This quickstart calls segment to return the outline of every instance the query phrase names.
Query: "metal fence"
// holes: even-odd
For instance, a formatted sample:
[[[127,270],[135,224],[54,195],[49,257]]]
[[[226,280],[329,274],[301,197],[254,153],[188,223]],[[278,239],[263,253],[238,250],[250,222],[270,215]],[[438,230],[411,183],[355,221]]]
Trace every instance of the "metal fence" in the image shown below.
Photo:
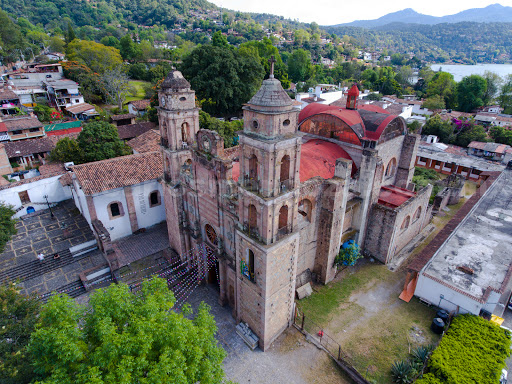
[[[312,321],[296,307],[294,318],[294,326],[310,338],[314,342],[325,350],[355,383],[360,384],[370,384],[356,369],[350,357],[333,338],[326,334],[323,328]]]

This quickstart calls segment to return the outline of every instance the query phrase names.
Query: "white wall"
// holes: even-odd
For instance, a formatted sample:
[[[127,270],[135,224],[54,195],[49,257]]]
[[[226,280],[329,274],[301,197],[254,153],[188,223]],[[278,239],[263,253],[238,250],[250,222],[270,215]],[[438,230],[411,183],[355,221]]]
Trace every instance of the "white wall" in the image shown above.
[[[48,206],[43,196],[48,195],[48,199],[49,203],[56,203],[72,198],[71,192],[69,187],[63,187],[58,179],[64,175],[59,175],[23,184],[13,187],[0,190],[0,200],[6,204],[14,206],[14,210],[23,207],[19,196],[19,192],[27,191],[31,203],[22,204],[24,208],[17,212],[15,217],[19,217],[26,214],[26,207],[31,206],[37,211],[47,209]]]
[[[73,181],[73,185],[74,187],[72,195],[76,206],[89,224],[92,230],[91,219],[90,214],[88,208],[85,195],[79,185],[75,178]]]
[[[132,234],[126,197],[124,188],[119,188],[93,195],[93,200],[97,217],[103,224],[108,231],[113,241]],[[166,220],[165,207],[163,199],[163,192],[160,182],[159,184],[156,179],[131,186],[132,190],[132,194],[137,220],[138,228],[146,228]],[[120,202],[122,205],[123,216],[119,216],[111,219],[109,215],[109,204],[114,202]],[[160,205],[152,207],[150,207],[149,194],[156,190],[160,191]],[[86,219],[90,222],[87,212]],[[85,203],[83,209],[87,210]]]
[[[163,192],[161,184],[155,180],[152,180],[145,183],[132,186],[132,192],[137,218],[138,228],[144,228],[149,227],[166,220],[166,215],[163,197]],[[158,190],[160,194],[160,205],[151,207],[150,206],[149,194],[154,191]]]
[[[108,231],[113,242],[118,239],[132,234],[128,211],[128,208],[123,187],[117,189],[111,190],[100,193],[93,196],[93,200],[97,217]],[[120,202],[122,205],[123,216],[117,216],[110,220],[108,205],[113,202]]]
[[[497,304],[489,304],[485,305],[475,300],[429,278],[420,273],[415,291],[416,296],[425,300],[450,312],[453,311],[457,311],[457,306],[459,306],[459,313],[472,313],[478,316],[482,307],[488,311],[493,312]],[[487,301],[489,303],[497,303],[499,298],[499,294],[492,292]],[[444,299],[440,299],[440,295],[444,295]]]

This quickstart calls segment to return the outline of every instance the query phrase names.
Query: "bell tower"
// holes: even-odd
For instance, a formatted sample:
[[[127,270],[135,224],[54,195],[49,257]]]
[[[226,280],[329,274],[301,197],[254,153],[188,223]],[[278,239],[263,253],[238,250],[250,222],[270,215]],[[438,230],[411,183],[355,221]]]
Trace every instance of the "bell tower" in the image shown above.
[[[239,213],[239,227],[237,231],[236,255],[237,263],[237,320],[246,322],[260,339],[260,347],[265,350],[289,325],[292,320],[299,241],[298,224],[299,174],[301,139],[297,123],[299,111],[294,108],[290,98],[283,89],[280,82],[275,79],[271,70],[270,78],[265,80],[257,93],[244,107],[244,130],[239,134],[240,140]]]
[[[173,70],[168,75],[162,84],[158,94],[159,100],[158,115],[162,149],[164,161],[164,176],[163,185],[166,214],[170,245],[178,254],[182,254],[187,250],[183,228],[185,223],[182,194],[182,188],[179,183],[180,171],[183,167],[191,163],[192,155],[192,147],[195,146],[196,135],[199,130],[199,109],[195,105],[195,93],[191,88],[190,84],[179,71]]]

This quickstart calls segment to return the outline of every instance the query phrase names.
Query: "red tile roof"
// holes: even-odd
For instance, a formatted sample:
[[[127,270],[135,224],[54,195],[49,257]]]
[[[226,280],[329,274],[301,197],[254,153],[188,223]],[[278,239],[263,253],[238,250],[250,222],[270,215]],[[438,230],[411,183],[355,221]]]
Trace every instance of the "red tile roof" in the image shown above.
[[[416,195],[416,193],[405,189],[391,185],[389,186],[382,186],[380,192],[378,202],[379,204],[393,208],[395,208],[401,205],[408,200]]]
[[[302,144],[301,150],[300,173],[300,181],[303,182],[317,176],[327,179],[333,178],[335,172],[336,160],[342,158],[353,161],[349,154],[338,145],[331,142],[319,139],[314,139]],[[240,166],[239,162],[233,162],[232,177],[237,182],[240,174]],[[357,170],[356,165],[352,162],[352,176]]]
[[[314,140],[310,140],[303,144],[301,148],[300,175],[300,181],[303,182],[315,176],[319,176],[325,179],[329,179],[333,177],[335,172],[336,159],[343,158],[352,161],[352,175],[354,175],[356,171],[356,167],[349,154],[337,144],[323,140],[316,139]]]
[[[157,127],[155,123],[151,122],[144,122],[142,123],[130,124],[117,127],[120,138],[124,140],[131,139],[140,135],[152,129],[156,129]]]
[[[9,158],[13,158],[17,157],[26,156],[38,153],[46,153],[51,151],[55,146],[51,140],[47,138],[37,138],[33,139],[21,140],[10,142],[4,143],[6,153]]]
[[[132,139],[126,143],[129,146],[138,153],[153,152],[160,150],[160,142],[161,138],[160,133],[156,130],[150,130]]]
[[[112,115],[111,117],[112,121],[116,121],[128,119],[136,118],[137,116],[133,114],[129,113],[128,114]]]
[[[19,130],[44,127],[43,125],[36,117],[26,116],[21,116],[23,117],[18,117],[6,119],[5,116],[3,121],[8,131],[12,131]]]
[[[163,175],[163,158],[161,152],[151,152],[126,156],[84,164],[74,166],[72,169],[78,181],[86,195],[91,195],[108,190],[120,188],[141,183],[149,180],[156,179]]]
[[[143,100],[135,100],[128,103],[129,105],[130,103],[133,107],[134,108],[138,110],[144,110],[149,107],[150,103],[150,101],[149,99],[145,99]]]

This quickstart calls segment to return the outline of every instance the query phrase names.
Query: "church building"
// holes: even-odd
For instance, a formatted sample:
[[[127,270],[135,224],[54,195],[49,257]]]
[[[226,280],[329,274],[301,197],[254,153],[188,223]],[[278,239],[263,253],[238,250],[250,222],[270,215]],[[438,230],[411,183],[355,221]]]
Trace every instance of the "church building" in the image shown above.
[[[346,106],[311,104],[301,111],[297,110],[277,79],[272,74],[243,108],[244,128],[239,134],[239,146],[225,150],[223,139],[215,132],[199,128],[199,110],[195,104],[195,94],[187,80],[177,71],[172,71],[163,82],[160,90],[158,111],[164,173],[161,182],[170,247],[183,259],[190,257],[190,251],[204,244],[217,256],[221,304],[230,306],[237,322],[244,321],[258,337],[260,346],[264,351],[292,322],[297,277],[308,272],[320,283],[327,283],[335,277],[336,269],[334,260],[344,242],[354,240],[365,254],[387,264],[427,223],[430,216],[428,208],[431,186],[416,191],[412,181],[419,136],[408,134],[405,120],[373,105],[358,105],[358,91],[356,85],[349,91]]]

